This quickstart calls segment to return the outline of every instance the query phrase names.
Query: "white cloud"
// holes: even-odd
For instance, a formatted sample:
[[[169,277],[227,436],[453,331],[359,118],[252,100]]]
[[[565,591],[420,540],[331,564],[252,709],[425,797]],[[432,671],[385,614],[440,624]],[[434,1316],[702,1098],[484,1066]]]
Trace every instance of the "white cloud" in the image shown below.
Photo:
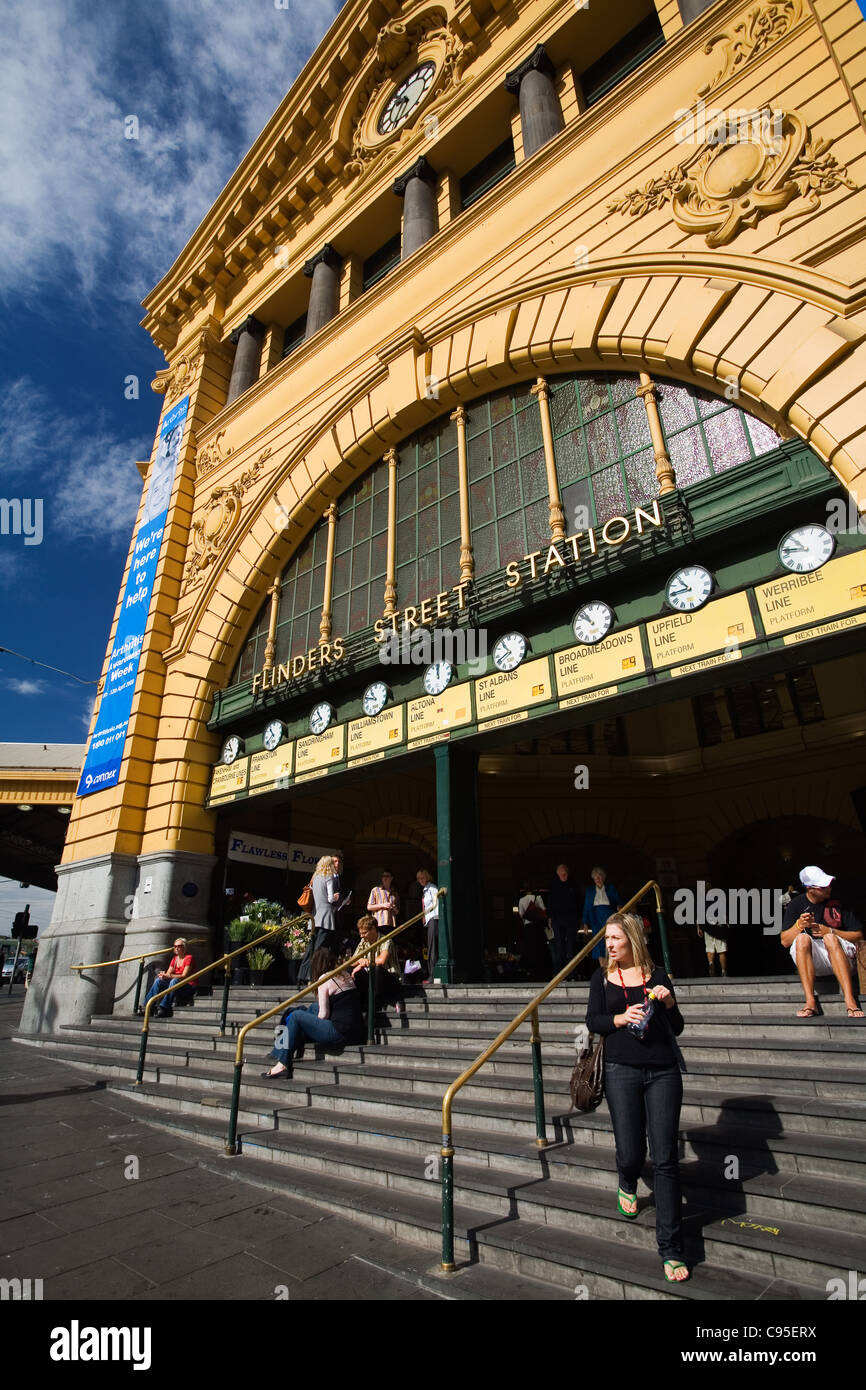
[[[98,418],[68,417],[54,406],[44,390],[25,377],[10,383],[4,394],[4,408],[0,416],[0,452],[6,496],[11,494],[10,481],[22,495],[43,498],[46,539],[61,532],[68,537],[97,539],[124,547],[129,541],[142,487],[135,459],[149,457],[152,442],[143,436],[123,440]],[[0,566],[0,584],[15,577],[14,566],[5,574]]]
[[[91,305],[110,296],[144,293],[165,272],[265,124],[340,7],[331,0],[291,0],[290,9],[277,9],[272,0],[154,0],[145,8],[136,0],[38,0],[5,0],[0,10],[0,181],[5,209],[0,220],[4,254],[0,263],[0,294],[33,296],[53,284],[71,296],[87,291]],[[131,115],[139,120],[138,139],[124,139],[124,118]]]
[[[40,680],[7,678],[2,683],[5,689],[9,689],[22,696],[27,696],[41,694],[48,688],[46,682]]]

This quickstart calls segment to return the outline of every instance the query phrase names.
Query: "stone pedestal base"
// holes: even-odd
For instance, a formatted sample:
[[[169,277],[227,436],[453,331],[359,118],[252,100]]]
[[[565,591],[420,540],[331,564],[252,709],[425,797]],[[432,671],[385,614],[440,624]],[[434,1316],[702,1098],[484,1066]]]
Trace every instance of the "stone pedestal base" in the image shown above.
[[[25,1002],[20,1028],[21,1033],[54,1033],[65,1025],[86,1026],[92,1013],[131,1012],[139,962],[85,972],[72,971],[69,966],[113,960],[165,947],[165,954],[156,958],[161,967],[169,962],[172,942],[178,935],[206,940],[190,947],[198,969],[212,960],[208,919],[211,875],[216,856],[167,851],[140,856],[113,854],[58,866],[58,894],[49,928],[40,938],[36,967]]]

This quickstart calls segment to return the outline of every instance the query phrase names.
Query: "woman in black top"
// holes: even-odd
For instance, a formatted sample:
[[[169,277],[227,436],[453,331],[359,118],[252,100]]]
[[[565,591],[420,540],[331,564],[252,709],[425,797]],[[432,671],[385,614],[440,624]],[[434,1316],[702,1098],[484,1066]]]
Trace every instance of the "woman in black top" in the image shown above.
[[[361,1018],[360,999],[353,980],[344,970],[319,984],[316,1004],[289,1009],[276,1033],[275,1047],[270,1055],[275,1059],[275,1066],[261,1075],[266,1078],[292,1077],[292,1060],[297,1049],[300,1053],[307,1038],[319,1046],[341,1046],[348,1043],[359,1043],[364,1036]],[[329,948],[321,948],[312,954],[311,975],[318,980],[336,970],[338,963],[337,955]]]
[[[682,1259],[682,1206],[678,1160],[678,1131],[683,1086],[672,1039],[684,1029],[668,975],[649,957],[641,920],[632,913],[615,913],[606,921],[606,956],[591,982],[586,1024],[590,1031],[606,1037],[604,1068],[605,1093],[614,1129],[619,1186],[618,1209],[627,1220],[637,1218],[637,1181],[646,1159],[648,1137],[652,1163],[658,1245],[667,1282],[683,1282],[690,1274]],[[642,1038],[629,1028],[641,1022],[651,1001],[654,1007]]]

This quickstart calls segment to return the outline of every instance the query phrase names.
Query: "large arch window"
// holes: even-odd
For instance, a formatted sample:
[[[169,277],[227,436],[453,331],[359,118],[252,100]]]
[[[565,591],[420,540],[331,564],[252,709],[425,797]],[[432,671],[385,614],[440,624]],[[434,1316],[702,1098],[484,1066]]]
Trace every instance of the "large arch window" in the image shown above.
[[[677,487],[685,489],[777,448],[782,440],[771,428],[743,412],[735,403],[688,386],[632,374],[599,372],[553,378],[546,384],[521,383],[471,403],[464,410],[469,528],[473,578],[481,579],[550,544],[552,500],[561,502],[567,535],[647,504],[660,494],[659,475],[672,465]],[[335,636],[359,631],[384,614],[386,586],[394,586],[398,610],[459,583],[461,543],[460,425],[450,412],[411,436],[396,450],[396,467],[383,458],[338,501],[335,520],[323,518],[286,567],[279,584],[273,662],[281,663],[312,648],[319,642],[326,583],[329,526],[335,526],[329,631]],[[234,674],[234,680],[246,679],[265,664],[272,609],[269,599],[258,615]],[[387,573],[390,488],[395,488],[394,574]],[[549,411],[553,457],[546,457],[542,411]],[[555,474],[558,497],[550,498],[550,473]]]
[[[547,476],[538,403],[528,382],[471,405],[467,411],[467,450],[471,531],[476,577],[483,577],[549,542],[549,514]]]

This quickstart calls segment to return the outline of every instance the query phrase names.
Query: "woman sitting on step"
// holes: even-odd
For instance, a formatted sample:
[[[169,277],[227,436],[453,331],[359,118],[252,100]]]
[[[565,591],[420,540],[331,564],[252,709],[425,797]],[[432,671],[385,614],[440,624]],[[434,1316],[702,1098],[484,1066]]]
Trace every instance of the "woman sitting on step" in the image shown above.
[[[646,1159],[648,1137],[652,1163],[657,1242],[667,1282],[678,1283],[688,1279],[689,1272],[682,1260],[682,1204],[678,1158],[678,1131],[683,1089],[675,1037],[683,1031],[683,1020],[675,1000],[670,979],[650,958],[641,920],[632,913],[615,913],[607,919],[605,940],[607,955],[591,979],[586,1025],[591,1032],[604,1036],[604,1091],[613,1124],[619,1185],[617,1210],[629,1221],[638,1218],[637,1183]]]
[[[275,1066],[261,1075],[266,1078],[292,1077],[292,1060],[296,1052],[300,1055],[305,1040],[310,1039],[318,1046],[337,1046],[361,1042],[364,1036],[358,990],[348,972],[343,971],[319,984],[316,1003],[291,1009],[285,1016],[277,1033],[276,1045],[271,1054],[276,1060]],[[336,953],[327,948],[321,948],[314,953],[311,963],[311,977],[319,980],[337,968],[338,960]]]

